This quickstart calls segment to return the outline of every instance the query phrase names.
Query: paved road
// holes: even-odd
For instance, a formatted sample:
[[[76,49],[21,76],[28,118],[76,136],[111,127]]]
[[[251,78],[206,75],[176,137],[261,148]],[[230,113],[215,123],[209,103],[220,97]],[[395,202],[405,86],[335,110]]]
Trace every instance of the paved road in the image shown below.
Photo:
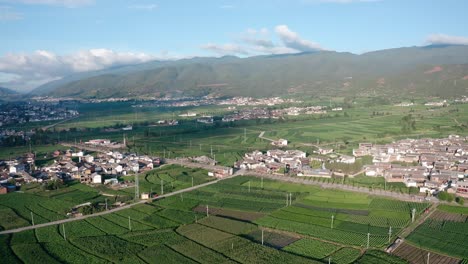
[[[74,119],[78,117],[73,117],[71,118],[62,120],[56,123],[42,127],[41,129],[44,131],[48,130],[48,129],[52,128],[57,125],[63,123]]]
[[[82,144],[75,144],[62,142],[59,144],[68,147],[72,147],[85,150],[103,153],[106,153],[110,151],[118,151],[122,149],[118,148],[107,148],[99,146],[94,146]]]
[[[269,141],[273,142],[275,140],[268,138],[264,137],[265,131],[263,131],[259,134],[258,138],[259,138]]]
[[[418,201],[421,199],[413,195],[404,194],[387,191],[381,190],[370,190],[366,187],[356,187],[347,185],[339,184],[325,183],[321,182],[313,181],[307,178],[303,178],[294,176],[293,177],[280,175],[259,173],[251,171],[245,171],[237,173],[241,175],[246,175],[258,177],[262,177],[280,181],[282,181],[302,184],[309,185],[314,185],[319,186],[326,189],[338,189],[355,192],[363,193],[380,196],[388,197],[404,201]]]
[[[130,208],[136,205],[145,203],[150,200],[142,200],[138,202],[131,204],[105,211],[93,214],[80,217],[66,219],[30,226],[14,229],[2,231],[1,230],[0,235],[5,234],[15,233],[27,230],[35,229],[49,226],[62,224],[70,222],[77,221],[85,219],[104,215],[116,212]],[[165,194],[152,199],[152,200],[156,200],[168,197],[182,193],[192,191],[197,189],[203,187],[214,184],[222,180],[234,177],[240,174],[235,174],[235,175],[221,179],[216,180],[205,183],[195,186]]]

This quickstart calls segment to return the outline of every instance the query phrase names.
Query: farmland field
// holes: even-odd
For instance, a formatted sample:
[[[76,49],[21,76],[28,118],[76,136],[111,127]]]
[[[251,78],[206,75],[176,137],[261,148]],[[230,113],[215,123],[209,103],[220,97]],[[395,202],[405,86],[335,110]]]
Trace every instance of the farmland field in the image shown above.
[[[403,259],[393,255],[390,255],[384,252],[375,250],[368,250],[360,257],[356,262],[356,263],[363,264],[379,264],[383,263],[392,264],[404,264],[408,263],[407,261]]]
[[[117,191],[111,189],[105,186],[94,187],[75,182],[71,182],[59,189],[55,190],[44,190],[40,184],[34,183],[26,185],[18,192],[0,196],[0,230],[12,229],[31,225],[33,220],[35,225],[67,218],[66,214],[75,206],[87,202],[98,204],[104,204],[106,198],[109,202],[126,201],[133,199],[134,195],[134,188],[130,188]],[[161,178],[164,178],[164,189],[166,193],[176,190],[183,189],[191,186],[192,177],[195,185],[207,182],[214,179],[207,175],[207,171],[202,169],[195,169],[174,165],[169,165],[148,172],[140,175],[140,192],[149,192],[152,190],[156,193],[160,193],[161,187]],[[153,224],[160,226],[175,226],[180,223],[190,222],[195,215],[191,212],[180,212],[168,210],[164,210],[156,214],[160,220],[150,216],[144,212],[132,211],[138,209],[132,209],[125,211],[119,212],[119,216],[126,217],[131,214],[133,219],[140,220],[145,217],[153,222]],[[119,218],[113,216],[109,221],[113,220],[119,222]],[[111,193],[112,197],[103,196],[102,193]],[[134,177],[130,175],[128,178],[133,181]],[[155,213],[154,207],[150,212]],[[104,224],[100,226],[105,229]]]
[[[322,259],[326,257],[331,255],[331,254],[336,251],[341,247],[334,244],[326,243],[318,240],[308,239],[305,238],[295,242],[282,249],[293,253],[300,255],[317,259]]]
[[[317,187],[267,180],[260,187],[260,179],[246,176],[238,176],[193,191],[175,195],[110,214],[14,234],[0,236],[6,246],[0,246],[0,253],[8,257],[13,262],[30,260],[29,253],[37,254],[41,260],[53,262],[79,262],[78,257],[87,263],[109,262],[154,263],[155,259],[164,260],[168,263],[210,263],[213,259],[218,263],[270,263],[329,263],[342,264],[390,259],[396,263],[402,263],[380,250],[389,244],[388,228],[392,227],[391,240],[410,222],[409,209],[416,208],[421,213],[429,204],[397,201],[356,193],[334,190],[325,190]],[[45,201],[42,208],[36,212],[50,218],[62,210],[60,205],[54,206]],[[176,173],[164,172],[166,176],[177,178],[199,172],[181,169]],[[453,231],[452,223],[443,226],[432,224],[427,227]],[[286,206],[286,196],[292,193],[292,202]],[[366,254],[368,233],[370,248]],[[45,200],[57,199],[55,194]],[[60,195],[65,195],[66,191],[61,191]],[[63,251],[58,248],[63,243]],[[207,217],[206,210],[207,205],[209,209]]]
[[[423,263],[427,263],[428,251],[425,250],[406,243],[404,243],[397,248],[393,253],[395,255],[407,260],[412,264]],[[460,262],[460,259],[449,257],[431,252],[429,256],[431,263],[440,263],[455,264]]]
[[[432,250],[452,256],[463,258],[468,257],[468,223],[464,222],[440,221],[428,219],[406,238],[407,240],[413,244],[419,247]]]

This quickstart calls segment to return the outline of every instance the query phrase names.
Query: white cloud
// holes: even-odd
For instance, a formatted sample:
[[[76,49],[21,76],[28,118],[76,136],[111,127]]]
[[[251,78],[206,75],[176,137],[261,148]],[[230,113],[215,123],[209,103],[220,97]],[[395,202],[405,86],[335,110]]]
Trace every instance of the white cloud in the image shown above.
[[[250,28],[240,34],[236,41],[239,45],[234,43],[222,44],[223,45],[211,43],[201,46],[201,48],[210,51],[219,55],[249,55],[272,54],[284,54],[314,51],[323,50],[323,48],[317,43],[303,39],[295,32],[291,31],[286,25],[280,25],[275,28],[275,32],[281,41],[280,44],[275,43],[272,39],[270,32],[267,28],[255,29]]]
[[[201,48],[210,51],[219,55],[238,55],[236,54],[243,55],[249,55],[249,53],[247,49],[246,48],[239,45],[234,44],[230,43],[225,44],[221,44],[207,43],[209,44],[202,45]]]
[[[23,19],[23,15],[22,14],[15,11],[10,7],[8,6],[0,6],[0,21],[20,20]]]
[[[29,54],[17,54],[9,53],[0,58],[0,74],[4,76],[0,80],[0,86],[24,90],[28,90],[33,88],[38,85],[57,79],[70,74],[87,71],[98,70],[114,66],[142,63],[145,62],[158,59],[165,60],[177,57],[162,52],[159,56],[144,53],[124,52],[119,52],[108,49],[91,49],[77,52],[73,54],[65,55],[58,55],[52,52],[44,50],[38,50]]]
[[[25,4],[44,5],[48,5],[63,6],[71,8],[88,5],[92,4],[96,1],[92,0],[1,0],[0,2],[20,3]]]
[[[275,46],[271,39],[270,40],[269,30],[265,28],[263,28],[259,30],[249,28],[245,33],[241,34],[241,40],[251,45],[263,47],[268,48],[274,47]]]
[[[153,11],[153,10],[158,8],[158,5],[154,4],[147,4],[145,5],[132,5],[128,7],[131,9],[138,9],[142,10]]]
[[[292,31],[285,25],[279,25],[274,29],[286,47],[297,50],[297,51],[304,52],[322,50],[324,49],[317,43],[310,41],[302,39],[296,32]]]
[[[462,45],[468,45],[468,37],[458,36],[452,36],[444,34],[431,34],[426,38],[426,42],[429,44],[443,44]]]

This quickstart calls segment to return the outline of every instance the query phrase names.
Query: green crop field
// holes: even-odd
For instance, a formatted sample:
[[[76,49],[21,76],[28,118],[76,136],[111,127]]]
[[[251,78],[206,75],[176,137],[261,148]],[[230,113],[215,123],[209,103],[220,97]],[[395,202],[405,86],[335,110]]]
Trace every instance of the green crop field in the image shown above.
[[[323,259],[329,256],[340,248],[339,246],[333,244],[327,243],[317,240],[309,239],[305,238],[297,241],[290,245],[282,249],[293,253],[300,255],[317,259]]]
[[[130,188],[116,191],[106,186],[93,187],[76,182],[72,182],[56,190],[45,190],[39,183],[24,184],[20,191],[0,196],[0,230],[11,229],[31,225],[33,219],[35,224],[45,223],[66,218],[66,214],[75,206],[87,202],[104,204],[106,199],[111,203],[118,201],[128,201],[134,197],[134,188]],[[164,189],[166,193],[192,186],[192,178],[195,185],[211,181],[214,177],[209,177],[206,170],[188,168],[175,165],[161,167],[138,176],[140,180],[140,192],[149,192],[160,193],[161,187],[161,176],[164,175]],[[176,226],[182,223],[191,222],[194,218],[194,212],[171,211],[167,209],[157,213],[151,207],[150,213],[140,212],[136,208],[120,212],[104,223],[100,223],[101,227],[106,230],[116,223],[125,226],[125,218],[131,215],[133,219],[138,220],[145,218],[151,219],[152,223],[160,227],[165,226]],[[127,176],[128,180],[134,181],[134,176]],[[102,195],[104,194],[111,195],[112,197]],[[134,228],[143,228],[138,225]],[[150,214],[157,216],[153,218]]]
[[[427,207],[428,203],[412,203],[375,197],[364,194],[333,190],[326,190],[313,186],[266,180],[261,184],[260,179],[246,176],[238,176],[193,191],[171,196],[110,214],[43,228],[16,233],[12,235],[0,235],[1,242],[0,253],[5,256],[13,263],[20,261],[29,262],[33,260],[31,254],[36,254],[41,261],[51,262],[93,263],[110,262],[153,263],[164,260],[168,263],[210,263],[214,260],[218,263],[327,263],[329,259],[335,264],[383,260],[398,261],[380,250],[389,244],[388,228],[392,227],[391,241],[409,222],[409,210],[416,208],[419,213]],[[44,204],[34,212],[45,221],[62,211],[62,207],[69,204],[66,194],[92,191],[87,187],[83,188],[74,185],[46,196],[32,187],[29,192],[15,194],[35,197]],[[206,175],[197,170],[166,166],[149,174],[154,175],[163,174],[177,182],[184,182],[180,178],[198,174],[202,183]],[[444,225],[426,224],[416,230],[415,235],[423,232],[423,228],[432,228],[445,232],[452,232],[451,238],[461,240],[459,250],[464,246],[462,239],[467,234],[459,231],[454,223]],[[14,207],[3,205],[2,210],[9,213],[3,219],[16,218],[11,212],[21,211],[22,206],[31,206],[32,201],[25,199]],[[291,205],[286,206],[286,196],[290,192],[293,198]],[[370,250],[363,255],[366,248],[368,232]],[[48,201],[57,200],[63,203],[54,206]],[[28,222],[28,211],[24,211],[23,221]],[[147,175],[141,175],[141,182],[145,179]],[[208,217],[205,211],[208,205]],[[331,221],[333,215],[333,228]]]
[[[354,263],[365,264],[379,264],[383,263],[392,264],[407,264],[408,262],[398,257],[391,255],[388,254],[384,252],[375,250],[367,250],[361,257]]]
[[[323,145],[334,146],[340,153],[349,154],[358,142],[367,141],[381,143],[408,137],[426,136],[431,137],[440,137],[452,134],[468,135],[465,129],[458,124],[468,123],[468,104],[461,104],[428,110],[426,106],[416,105],[410,108],[387,105],[370,106],[356,99],[356,104],[340,113],[321,115],[304,115],[295,117],[289,116],[279,120],[253,120],[228,123],[218,122],[211,125],[198,123],[192,118],[179,118],[180,125],[172,127],[151,126],[151,124],[162,119],[178,119],[177,115],[188,111],[219,116],[227,112],[223,106],[185,107],[181,108],[152,106],[139,108],[133,107],[134,102],[123,102],[92,104],[77,104],[73,106],[81,113],[79,117],[60,124],[44,135],[52,142],[63,141],[86,140],[105,137],[113,140],[122,141],[123,132],[104,132],[101,128],[119,125],[133,124],[134,129],[126,132],[131,150],[161,156],[174,157],[210,155],[212,150],[218,162],[225,165],[230,165],[242,157],[245,152],[257,149],[264,150],[271,148],[270,142],[257,137],[264,130],[266,138],[286,138],[291,144],[287,148],[299,148],[310,153],[314,148],[306,145],[318,141]],[[19,155],[29,151],[29,145],[0,150],[0,158]],[[416,122],[415,130],[403,132],[400,123],[402,117],[409,114],[414,115]],[[58,145],[38,145],[31,146],[40,156],[58,149],[64,149]],[[328,104],[328,102],[319,102],[315,100],[302,104]],[[373,116],[375,112],[386,113],[383,115]],[[35,128],[34,125],[28,124],[28,129]],[[44,124],[37,123],[36,128]],[[244,127],[247,131],[244,139]]]
[[[451,256],[464,258],[468,257],[468,222],[439,221],[428,219],[413,232],[408,236],[407,240],[416,246],[445,254]]]

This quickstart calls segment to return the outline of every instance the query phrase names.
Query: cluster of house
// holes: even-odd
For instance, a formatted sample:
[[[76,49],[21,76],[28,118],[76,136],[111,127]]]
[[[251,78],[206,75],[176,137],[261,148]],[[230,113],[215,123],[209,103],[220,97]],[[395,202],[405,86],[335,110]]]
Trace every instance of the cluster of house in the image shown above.
[[[330,178],[332,176],[332,172],[324,167],[317,169],[311,168],[310,163],[313,158],[308,158],[305,152],[298,150],[282,150],[277,149],[273,150],[269,150],[265,153],[257,150],[250,153],[246,153],[243,160],[239,161],[234,164],[234,167],[238,169],[249,170],[261,173],[283,173],[294,174],[298,176],[307,176],[326,177]]]
[[[177,120],[171,119],[173,120],[158,120],[157,123],[158,126],[175,126],[179,124],[178,120]]]
[[[327,111],[323,109],[326,107],[320,106],[312,106],[308,107],[291,107],[283,109],[282,110],[284,114],[295,116],[295,115],[306,114],[325,114],[328,112]]]
[[[260,98],[258,99],[250,97],[234,97],[234,98],[222,100],[218,102],[218,105],[227,105],[248,106],[256,106],[263,105],[272,106],[287,103],[298,103],[300,102],[293,99],[283,99],[279,97],[265,98]]]
[[[124,135],[123,143],[113,142],[111,140],[107,139],[93,139],[88,141],[84,143],[85,145],[95,147],[99,147],[111,149],[118,149],[122,148],[126,146],[126,139]]]
[[[281,111],[275,110],[271,110],[264,108],[254,108],[252,109],[247,109],[239,111],[235,111],[235,112],[231,114],[225,115],[222,119],[223,122],[230,122],[242,120],[263,119],[270,119],[268,118],[276,119],[280,118],[282,115]]]
[[[199,118],[198,117],[197,122],[202,123],[209,124],[213,124],[214,120],[212,116],[203,116]]]
[[[95,99],[82,99],[70,97],[59,97],[39,96],[35,96],[37,97],[32,97],[31,99],[37,102],[55,103],[66,102],[72,102],[89,103],[93,103],[112,102],[122,102],[129,101],[132,99],[130,98],[115,98]]]
[[[409,187],[419,187],[421,192],[437,192],[443,190],[456,193],[461,196],[468,197],[468,138],[452,135],[447,138],[435,139],[406,139],[384,145],[377,145],[370,143],[363,143],[359,144],[359,148],[353,150],[353,154],[358,157],[368,155],[373,157],[373,165],[365,166],[365,174],[368,176],[383,176],[389,182],[401,182],[405,184]]]
[[[0,127],[5,125],[12,124],[21,124],[31,122],[47,121],[56,120],[60,120],[67,119],[73,117],[78,116],[79,113],[75,110],[71,110],[64,107],[60,104],[41,103],[27,102],[16,102],[18,103],[13,103],[1,105],[0,112]]]
[[[463,96],[460,98],[458,98],[453,101],[456,103],[468,103],[468,98],[467,96]]]
[[[26,131],[10,129],[0,129],[0,142],[2,142],[5,140],[6,140],[11,137],[18,137],[26,141],[28,141],[30,140],[32,136],[36,134],[36,132],[32,130]]]
[[[449,105],[447,101],[448,100],[444,100],[440,101],[428,102],[423,105],[428,106],[433,106],[438,107],[447,106]]]
[[[135,173],[140,173],[151,170],[160,165],[160,159],[143,155],[129,154],[125,154],[115,151],[111,151],[95,156],[86,154],[82,151],[75,152],[71,150],[61,151],[56,150],[53,154],[55,158],[52,164],[46,165],[40,168],[35,167],[34,163],[35,159],[34,154],[29,153],[21,157],[10,160],[0,162],[0,184],[5,187],[9,186],[12,190],[23,183],[36,182],[42,182],[50,180],[57,180],[66,181],[74,179],[87,184],[119,184],[117,177]]]
[[[279,119],[285,115],[296,116],[302,114],[326,114],[327,112],[324,106],[310,106],[308,107],[292,107],[280,109],[276,109],[258,108],[248,109],[237,111],[231,114],[225,115],[222,119],[223,122],[229,122],[242,120],[263,119]],[[333,111],[340,111],[343,109],[339,107],[331,109]]]

